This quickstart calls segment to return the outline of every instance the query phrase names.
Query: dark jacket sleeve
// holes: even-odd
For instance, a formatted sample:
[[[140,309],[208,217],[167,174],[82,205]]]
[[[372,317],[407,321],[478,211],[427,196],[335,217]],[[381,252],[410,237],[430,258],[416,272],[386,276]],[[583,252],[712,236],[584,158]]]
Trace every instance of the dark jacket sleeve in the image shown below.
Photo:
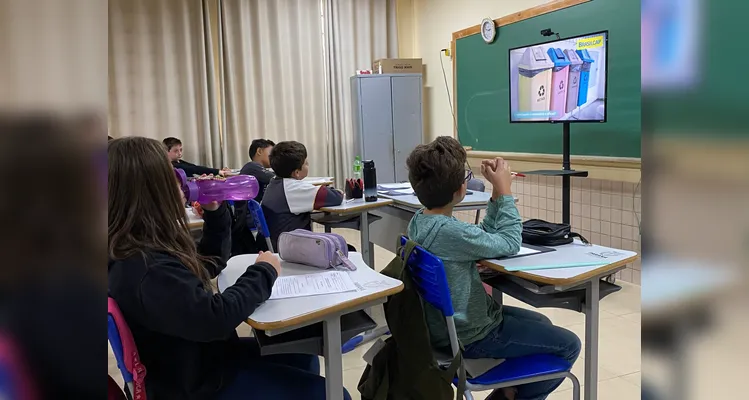
[[[274,173],[269,171],[258,164],[254,162],[249,162],[240,170],[240,174],[254,176],[258,181],[260,183],[264,185],[268,185],[273,178],[276,177]]]
[[[204,210],[203,218],[204,222],[202,236],[197,249],[200,255],[212,257],[213,262],[205,262],[204,265],[208,271],[211,278],[215,278],[225,267],[228,260],[231,254],[231,237],[232,219],[227,205],[224,201],[216,211],[212,211]]]
[[[179,168],[184,170],[187,177],[191,177],[194,175],[211,174],[216,175],[220,174],[218,169],[197,165],[183,161],[178,162],[174,162],[173,165],[175,168]]]
[[[275,269],[269,264],[263,262],[252,265],[239,277],[234,285],[225,289],[222,293],[212,294],[194,274],[176,260],[172,260],[150,266],[140,285],[140,298],[145,319],[148,325],[159,332],[197,342],[206,342],[225,339],[263,302],[269,298],[273,284],[277,276]]]

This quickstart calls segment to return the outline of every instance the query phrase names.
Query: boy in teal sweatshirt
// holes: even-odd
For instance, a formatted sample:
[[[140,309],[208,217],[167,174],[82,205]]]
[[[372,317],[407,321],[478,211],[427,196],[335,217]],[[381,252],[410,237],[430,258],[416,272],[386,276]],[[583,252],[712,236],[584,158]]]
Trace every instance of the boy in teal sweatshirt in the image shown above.
[[[520,250],[522,223],[511,192],[512,175],[508,163],[500,158],[482,161],[481,174],[494,187],[486,215],[479,226],[457,220],[452,216],[453,208],[466,196],[467,184],[473,174],[466,166],[466,152],[456,139],[449,137],[439,137],[432,143],[416,147],[407,159],[409,178],[415,193],[425,208],[417,212],[409,223],[407,236],[443,261],[455,312],[454,317],[458,338],[465,348],[464,358],[509,358],[535,354],[555,354],[573,363],[580,353],[580,340],[574,333],[553,325],[549,319],[537,312],[508,306],[501,307],[485,292],[476,265],[477,260],[513,255]],[[562,381],[554,380],[494,391],[488,399],[545,399]],[[449,347],[446,325],[440,311],[427,306],[425,311],[433,347]]]

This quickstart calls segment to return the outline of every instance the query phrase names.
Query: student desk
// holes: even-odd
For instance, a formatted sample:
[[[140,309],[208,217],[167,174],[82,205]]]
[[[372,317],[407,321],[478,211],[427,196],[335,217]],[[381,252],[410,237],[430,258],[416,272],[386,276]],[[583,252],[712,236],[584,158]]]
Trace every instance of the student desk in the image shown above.
[[[609,294],[618,291],[621,287],[600,280],[618,271],[637,259],[637,253],[594,245],[588,246],[576,240],[573,244],[554,247],[555,251],[499,260],[482,260],[480,264],[499,272],[498,276],[486,279],[486,283],[493,287],[493,297],[501,304],[501,294],[505,293],[535,307],[548,307],[565,308],[585,313],[586,317],[585,338],[585,356],[584,399],[589,400],[597,400],[598,361],[599,300]],[[606,265],[510,272],[505,267],[582,263],[601,262]]]
[[[643,287],[642,294],[642,341],[643,349],[647,348],[666,356],[669,374],[672,378],[667,388],[661,388],[664,394],[668,393],[670,398],[679,399],[689,398],[691,380],[694,374],[690,369],[694,362],[688,349],[693,339],[703,334],[711,328],[711,314],[722,305],[722,297],[736,290],[742,290],[740,276],[735,269],[716,263],[685,259],[679,259],[661,255],[655,255],[648,259],[647,268],[642,269],[642,281],[647,283],[647,288]],[[648,388],[643,379],[643,389]]]
[[[402,282],[388,277],[377,272],[365,264],[360,253],[349,253],[349,259],[357,266],[357,270],[349,272],[352,279],[359,288],[357,292],[353,292],[273,300],[268,300],[257,308],[248,318],[247,323],[256,330],[262,330],[270,337],[317,323],[323,321],[323,349],[325,360],[326,400],[341,400],[343,396],[343,383],[341,329],[341,316],[384,303],[388,296],[398,293],[404,288]],[[232,285],[256,259],[258,255],[240,255],[231,258],[223,272],[218,277],[218,287],[219,291]],[[321,269],[282,261],[281,277],[322,272]]]
[[[368,212],[377,209],[387,206],[393,203],[391,199],[379,198],[373,202],[367,202],[362,198],[359,199],[344,200],[341,205],[328,207],[323,207],[318,210],[328,214],[332,214],[340,216],[345,216],[359,213],[360,217],[359,227],[360,225],[361,248],[360,250],[365,261],[370,268],[374,268],[374,255],[370,247],[370,233],[368,217]]]
[[[331,185],[335,182],[333,177],[307,177],[301,180],[304,182],[306,182],[316,186]]]
[[[192,231],[198,230],[202,229],[204,223],[203,219],[194,213],[192,207],[187,207],[186,212],[188,219],[188,228]]]
[[[379,194],[380,198],[387,198],[393,200],[392,206],[376,210],[374,214],[383,219],[377,225],[372,227],[370,235],[372,242],[395,253],[397,249],[397,245],[401,235],[406,235],[408,225],[414,214],[423,207],[418,198],[414,195],[406,195],[394,196]],[[469,211],[486,209],[492,193],[472,191],[472,194],[465,196],[462,202],[455,207],[453,211]]]

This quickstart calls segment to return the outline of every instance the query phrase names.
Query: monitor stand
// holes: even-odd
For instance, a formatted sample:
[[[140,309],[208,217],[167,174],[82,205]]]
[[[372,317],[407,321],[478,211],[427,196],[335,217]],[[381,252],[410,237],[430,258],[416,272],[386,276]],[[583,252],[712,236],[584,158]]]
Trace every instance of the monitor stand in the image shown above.
[[[562,166],[562,170],[541,170],[522,172],[527,175],[562,176],[562,222],[570,225],[571,195],[571,177],[588,177],[588,171],[577,171],[571,169],[570,154],[570,122],[563,122],[563,141]]]

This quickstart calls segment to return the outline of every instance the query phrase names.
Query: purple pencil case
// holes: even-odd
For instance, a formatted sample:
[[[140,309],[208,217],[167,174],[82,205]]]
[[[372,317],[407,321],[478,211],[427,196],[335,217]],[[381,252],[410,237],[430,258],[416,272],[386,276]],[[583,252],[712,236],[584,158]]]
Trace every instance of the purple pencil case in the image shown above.
[[[346,241],[342,236],[332,233],[318,233],[302,229],[298,229],[290,232],[281,233],[278,240],[278,250],[280,258],[289,262],[313,266],[321,269],[334,268],[340,268],[353,271],[357,269],[356,265],[348,259],[348,249]]]

